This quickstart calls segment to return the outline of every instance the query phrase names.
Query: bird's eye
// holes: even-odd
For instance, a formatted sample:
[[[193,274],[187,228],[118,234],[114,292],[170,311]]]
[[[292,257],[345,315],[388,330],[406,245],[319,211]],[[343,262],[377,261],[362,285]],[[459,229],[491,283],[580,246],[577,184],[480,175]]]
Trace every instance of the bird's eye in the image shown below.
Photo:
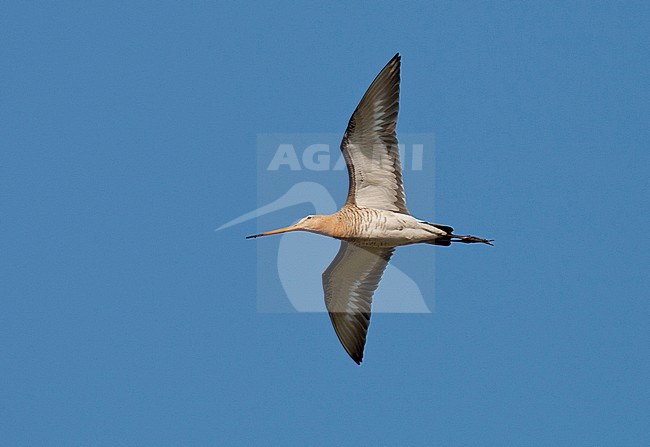
[[[313,216],[308,216],[307,219],[311,219],[312,217]]]

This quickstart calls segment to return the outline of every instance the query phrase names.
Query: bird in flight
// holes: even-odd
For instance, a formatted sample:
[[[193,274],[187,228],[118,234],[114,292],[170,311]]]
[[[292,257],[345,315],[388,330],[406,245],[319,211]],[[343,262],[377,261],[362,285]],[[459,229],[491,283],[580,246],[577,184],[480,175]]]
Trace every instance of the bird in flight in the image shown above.
[[[308,215],[293,225],[246,237],[253,238],[295,231],[305,231],[332,237],[341,240],[339,251],[322,276],[325,302],[333,327],[341,343],[349,355],[357,364],[361,364],[370,319],[372,298],[384,271],[396,247],[418,243],[447,246],[454,242],[491,244],[492,240],[469,235],[455,235],[452,227],[425,221],[412,216],[406,207],[395,127],[399,109],[400,55],[396,54],[385,66],[370,85],[351,117],[340,146],[348,170],[349,186],[346,202],[338,212],[327,215]]]

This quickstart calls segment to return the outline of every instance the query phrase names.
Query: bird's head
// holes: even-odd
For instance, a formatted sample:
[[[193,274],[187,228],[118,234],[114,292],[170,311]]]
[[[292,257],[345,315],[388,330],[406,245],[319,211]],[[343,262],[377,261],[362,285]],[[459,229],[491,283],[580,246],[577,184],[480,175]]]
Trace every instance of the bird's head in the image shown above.
[[[294,231],[307,231],[322,234],[329,234],[328,230],[329,216],[325,215],[308,215],[292,225],[274,230],[248,236],[245,238],[253,238]]]

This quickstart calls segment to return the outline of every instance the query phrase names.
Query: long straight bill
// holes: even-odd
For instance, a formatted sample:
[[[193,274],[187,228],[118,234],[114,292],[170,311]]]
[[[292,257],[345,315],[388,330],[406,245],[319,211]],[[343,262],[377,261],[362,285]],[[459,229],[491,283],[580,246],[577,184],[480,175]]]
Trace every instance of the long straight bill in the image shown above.
[[[257,234],[246,236],[246,239],[254,238],[271,235],[283,233],[291,231],[295,231],[297,229],[295,224],[289,226],[278,229],[265,232]]]

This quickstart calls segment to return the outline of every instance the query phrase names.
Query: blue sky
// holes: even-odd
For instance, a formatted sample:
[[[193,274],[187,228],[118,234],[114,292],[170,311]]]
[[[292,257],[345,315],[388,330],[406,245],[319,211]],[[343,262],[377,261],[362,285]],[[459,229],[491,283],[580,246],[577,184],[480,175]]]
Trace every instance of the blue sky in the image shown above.
[[[467,3],[434,1],[402,6],[392,1],[353,7],[344,1],[298,6],[291,2],[270,5],[205,2],[5,2],[0,9],[0,146],[0,288],[0,437],[5,445],[641,445],[650,442],[648,235],[650,68],[648,37],[650,7],[644,2]],[[399,132],[435,135],[434,195],[404,175],[410,209],[422,218],[435,206],[436,220],[466,232],[496,239],[496,246],[405,247],[394,257],[404,271],[434,280],[435,304],[433,314],[373,315],[364,364],[359,368],[344,354],[324,313],[257,312],[257,250],[273,250],[277,241],[243,239],[258,228],[255,220],[215,233],[216,226],[257,207],[257,135],[273,133],[342,133],[352,110],[374,75],[399,50],[403,58]],[[270,219],[282,226],[310,211],[298,206]]]

